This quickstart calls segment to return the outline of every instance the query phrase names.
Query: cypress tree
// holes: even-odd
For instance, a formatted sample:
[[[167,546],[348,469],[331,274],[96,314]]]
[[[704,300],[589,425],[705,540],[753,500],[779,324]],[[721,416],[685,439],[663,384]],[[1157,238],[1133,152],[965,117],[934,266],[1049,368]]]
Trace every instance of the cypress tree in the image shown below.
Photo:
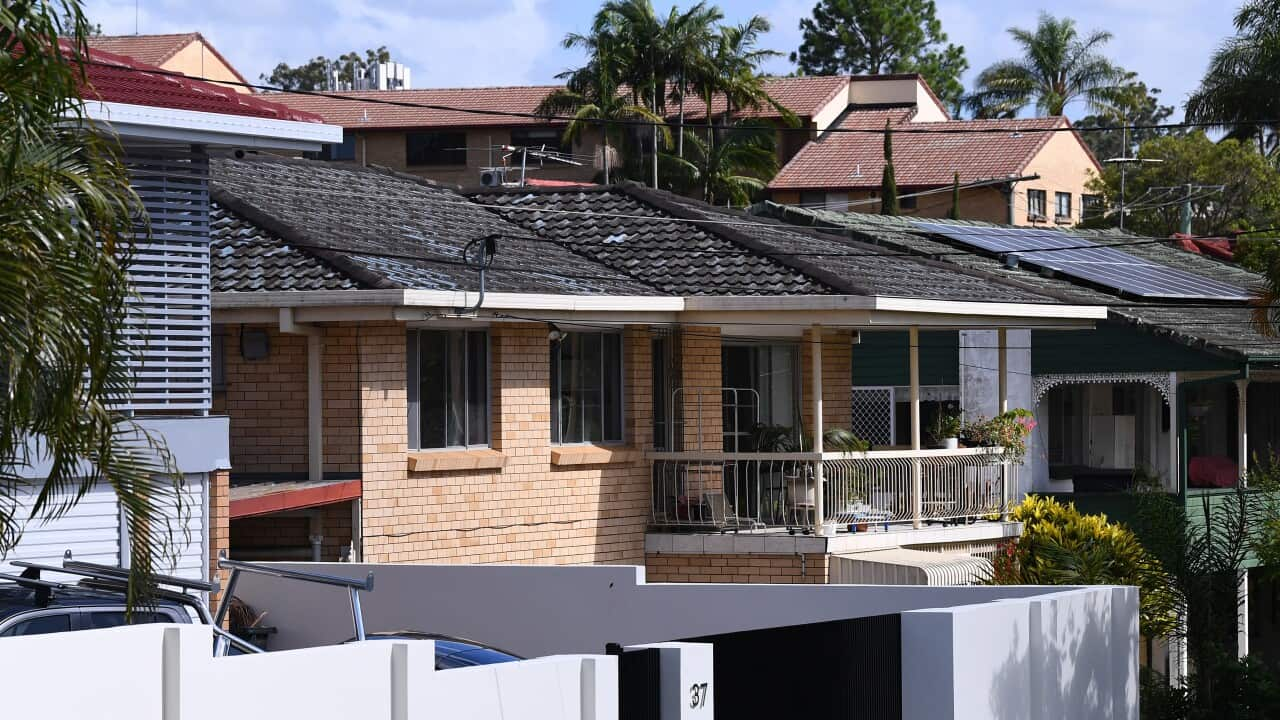
[[[881,195],[882,197],[881,214],[896,216],[900,214],[899,202],[892,156],[892,131],[890,123],[886,120],[884,139],[884,158],[885,162],[882,179]]]
[[[948,217],[953,220],[960,220],[960,186],[958,170],[954,175],[952,194],[952,202]]]

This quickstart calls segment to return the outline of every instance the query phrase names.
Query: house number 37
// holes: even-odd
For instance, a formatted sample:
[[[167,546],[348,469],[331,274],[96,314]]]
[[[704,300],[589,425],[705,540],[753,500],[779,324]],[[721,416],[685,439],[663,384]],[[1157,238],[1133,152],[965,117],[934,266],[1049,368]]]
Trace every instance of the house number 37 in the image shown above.
[[[697,709],[703,708],[706,703],[708,692],[708,683],[694,683],[690,689],[690,708]]]

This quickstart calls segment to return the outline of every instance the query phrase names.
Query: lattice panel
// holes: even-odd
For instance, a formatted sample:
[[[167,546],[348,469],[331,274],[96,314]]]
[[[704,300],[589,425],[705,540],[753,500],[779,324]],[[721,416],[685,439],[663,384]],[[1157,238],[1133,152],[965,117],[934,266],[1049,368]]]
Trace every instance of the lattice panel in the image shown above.
[[[865,386],[852,388],[851,402],[852,406],[852,430],[854,434],[876,446],[894,445],[895,400],[893,387],[875,387]]]

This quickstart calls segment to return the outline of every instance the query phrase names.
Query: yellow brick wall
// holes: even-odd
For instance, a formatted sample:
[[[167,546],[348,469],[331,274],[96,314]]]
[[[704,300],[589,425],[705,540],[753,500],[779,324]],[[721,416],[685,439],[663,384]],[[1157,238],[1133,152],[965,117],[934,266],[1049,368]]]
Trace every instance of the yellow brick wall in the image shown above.
[[[407,472],[407,454],[404,326],[388,324],[362,327],[360,345],[364,511],[364,558],[370,562],[432,562],[641,563],[648,512],[648,468],[640,458],[607,465],[557,467],[550,462],[550,349],[545,325],[498,324],[491,327],[492,369],[492,447],[506,455],[506,464],[500,471]],[[649,380],[651,376],[648,336],[639,329],[628,330],[625,343],[627,427],[631,443],[644,445],[650,428]]]
[[[218,566],[219,553],[228,550],[230,546],[229,519],[229,505],[230,473],[226,470],[219,470],[209,473],[209,513],[209,546],[210,578],[216,578],[225,583],[228,575],[219,571]],[[210,598],[211,606],[215,608],[220,596],[220,592]]]
[[[307,395],[306,336],[286,335],[269,326],[244,326],[269,330],[270,353],[264,360],[244,361],[240,351],[240,325],[214,327],[224,335],[226,388],[214,393],[213,413],[229,415],[232,468],[237,473],[305,473],[307,469]],[[327,473],[355,473],[359,471],[357,442],[358,400],[356,391],[355,336],[359,329],[353,324],[325,326],[323,359],[325,468]]]
[[[467,161],[466,165],[407,166],[405,130],[384,130],[356,131],[355,161],[365,165],[376,165],[411,174],[445,184],[467,187],[479,187],[482,168],[492,166],[502,166],[504,151],[496,150],[492,157],[484,150],[491,145],[505,145],[511,142],[510,127],[467,129]],[[597,172],[590,161],[579,167],[551,162],[541,166],[535,161],[526,166],[527,178],[592,182]],[[584,141],[574,147],[571,152],[588,154],[594,151],[595,141]],[[517,180],[520,162],[517,156],[506,160],[514,173],[508,177],[512,181]]]
[[[645,559],[647,583],[669,582],[718,583],[826,584],[828,580],[828,556],[821,554],[791,555],[770,555],[753,553],[692,555],[684,554],[648,553]]]
[[[684,451],[702,450],[716,452],[723,450],[722,421],[722,367],[720,331],[718,327],[689,326],[678,332],[680,375],[678,387],[684,388],[680,400],[680,410],[683,420]]]
[[[822,340],[822,379],[823,421],[825,429],[836,428],[848,429],[852,423],[851,391],[852,381],[852,333],[847,330],[824,330]],[[800,373],[801,379],[801,418],[805,428],[806,436],[810,436],[813,422],[812,387],[812,359],[813,353],[812,330],[805,330],[801,345]]]

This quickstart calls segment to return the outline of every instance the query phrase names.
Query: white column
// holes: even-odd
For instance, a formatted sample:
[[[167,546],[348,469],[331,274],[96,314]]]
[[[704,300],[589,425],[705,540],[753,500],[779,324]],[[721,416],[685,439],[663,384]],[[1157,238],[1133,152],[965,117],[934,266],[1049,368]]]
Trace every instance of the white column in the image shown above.
[[[1247,485],[1247,481],[1249,465],[1248,442],[1248,387],[1250,381],[1246,378],[1242,378],[1235,381],[1238,396],[1237,411],[1238,453],[1238,467],[1241,485]]]
[[[1008,364],[1007,341],[1007,329],[1002,327],[997,330],[998,338],[998,412],[1002,414],[1009,411],[1008,394]]]
[[[296,322],[294,318],[294,309],[287,307],[279,309],[279,329],[281,333],[304,335],[307,339],[308,464],[308,478],[313,481],[323,480],[323,386],[322,382],[323,328],[314,325]]]
[[[910,393],[910,426],[912,450],[919,451],[921,447],[919,356],[919,328],[913,325],[909,330],[909,371]],[[922,525],[922,480],[919,456],[912,458],[912,489],[913,527],[919,529]]]
[[[813,450],[820,455],[823,451],[823,427],[822,330],[820,324],[811,327],[811,384],[813,423]],[[820,457],[814,464],[815,497],[814,504],[814,527],[815,535],[824,534],[824,504],[825,484],[823,463]]]

